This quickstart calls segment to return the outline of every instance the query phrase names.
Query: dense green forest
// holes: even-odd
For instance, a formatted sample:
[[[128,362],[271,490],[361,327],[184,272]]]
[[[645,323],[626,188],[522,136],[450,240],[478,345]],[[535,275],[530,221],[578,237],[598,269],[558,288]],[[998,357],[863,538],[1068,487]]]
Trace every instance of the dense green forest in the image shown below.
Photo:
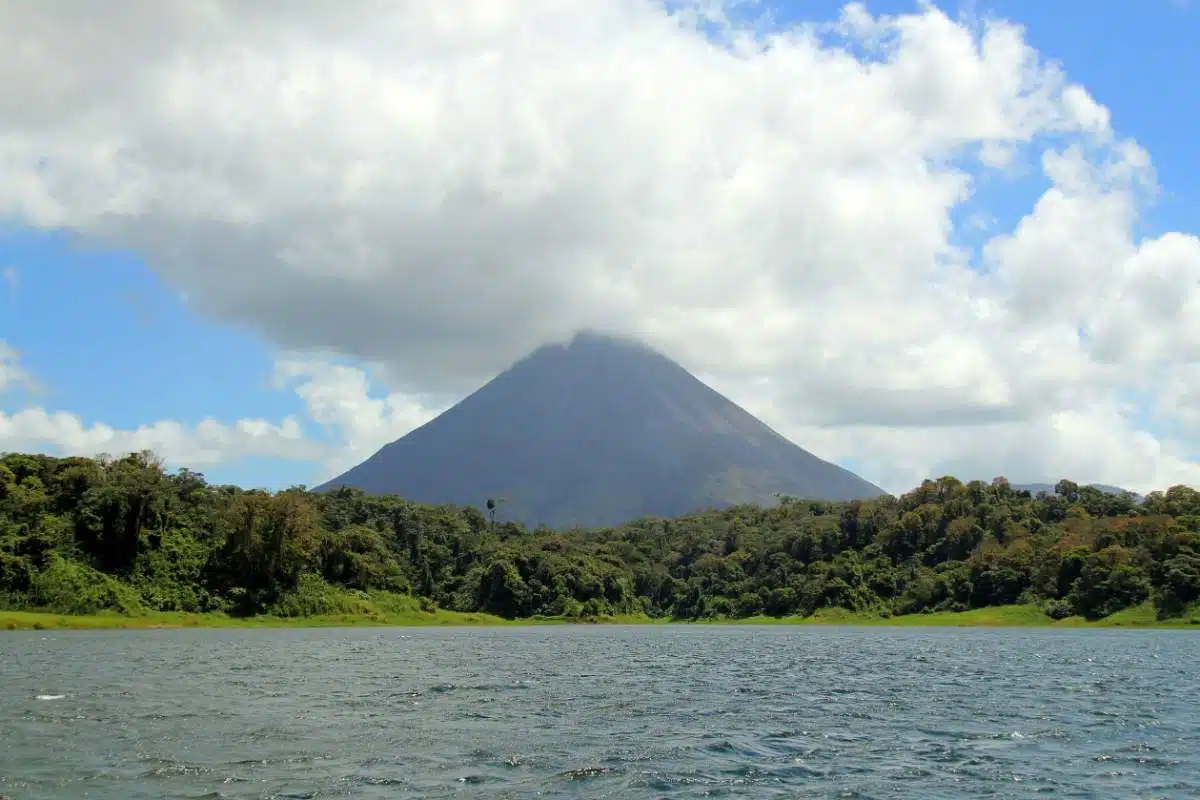
[[[210,484],[196,471],[166,472],[149,452],[114,459],[63,458],[18,454],[0,456],[0,608],[79,614],[100,611],[180,611],[293,616],[353,612],[355,600],[411,594],[427,609],[483,611],[507,617],[639,614],[680,619],[809,614],[826,607],[888,615],[1035,602],[1056,618],[1077,615],[1098,618],[1151,599],[1163,619],[1178,614],[1200,598],[1200,492],[1180,485],[1138,501],[1061,480],[1053,493],[1032,496],[1003,480],[965,483],[946,476],[896,498],[838,503],[782,498],[777,507],[740,506],[671,519],[642,519],[614,528],[569,531],[529,530],[469,507],[434,507],[344,489],[316,495],[299,488],[271,493]]]

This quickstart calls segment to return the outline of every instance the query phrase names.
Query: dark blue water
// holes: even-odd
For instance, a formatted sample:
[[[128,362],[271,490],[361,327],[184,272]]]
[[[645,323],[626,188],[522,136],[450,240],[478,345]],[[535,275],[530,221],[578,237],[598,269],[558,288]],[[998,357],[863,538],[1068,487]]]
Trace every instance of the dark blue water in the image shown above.
[[[756,627],[582,627],[476,630],[214,630],[0,633],[0,793],[11,798],[308,798],[475,797],[682,798],[698,797],[1011,798],[1200,798],[1200,634],[1183,631],[934,630]]]

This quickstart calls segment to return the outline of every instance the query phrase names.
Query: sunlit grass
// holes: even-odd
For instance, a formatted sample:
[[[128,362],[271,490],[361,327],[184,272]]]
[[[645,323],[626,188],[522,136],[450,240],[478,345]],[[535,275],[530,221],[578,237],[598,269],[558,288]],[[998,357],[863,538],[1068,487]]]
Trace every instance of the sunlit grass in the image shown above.
[[[1200,606],[1177,618],[1159,620],[1153,604],[1147,603],[1129,608],[1098,620],[1088,620],[1082,617],[1072,617],[1060,620],[1052,619],[1037,605],[1013,605],[989,607],[960,612],[939,612],[894,616],[852,612],[841,609],[824,609],[808,617],[758,617],[724,622],[763,624],[785,624],[914,627],[1111,627],[1200,628]]]
[[[1144,627],[1167,628],[1193,628],[1200,631],[1200,605],[1194,606],[1182,615],[1164,620],[1158,618],[1156,608],[1149,602],[1122,610],[1102,619],[1091,621],[1078,617],[1069,617],[1056,624],[1066,627]]]
[[[357,627],[390,626],[417,627],[444,626],[466,627],[512,625],[518,623],[488,614],[453,612],[439,609],[432,612],[385,612],[354,614],[334,614],[303,617],[281,617],[265,615],[238,617],[217,613],[196,614],[153,612],[129,615],[106,613],[87,615],[70,615],[36,612],[0,611],[0,629],[108,629],[159,628],[255,628],[310,627]]]
[[[774,617],[760,616],[740,619],[672,620],[635,614],[589,618],[539,617],[511,620],[484,613],[466,613],[438,609],[423,611],[412,598],[398,597],[364,612],[294,617],[260,616],[236,617],[218,613],[199,614],[156,612],[126,615],[109,611],[85,616],[21,611],[0,611],[0,630],[46,629],[233,628],[334,627],[484,627],[534,625],[605,624],[636,625],[659,624],[818,625],[914,627],[1073,627],[1186,628],[1200,631],[1200,605],[1178,618],[1159,620],[1152,604],[1148,603],[1121,611],[1101,620],[1087,620],[1079,616],[1054,621],[1036,605],[1013,605],[984,608],[961,612],[942,612],[896,616],[856,613],[840,609],[823,609],[810,616]]]
[[[710,623],[725,624],[880,626],[899,627],[928,626],[992,627],[1009,626],[1039,626],[1056,624],[1036,606],[1014,605],[979,609],[963,612],[940,612],[895,616],[887,616],[877,613],[858,613],[842,609],[821,609],[810,616],[795,616],[779,617],[759,616],[734,620],[705,620]]]

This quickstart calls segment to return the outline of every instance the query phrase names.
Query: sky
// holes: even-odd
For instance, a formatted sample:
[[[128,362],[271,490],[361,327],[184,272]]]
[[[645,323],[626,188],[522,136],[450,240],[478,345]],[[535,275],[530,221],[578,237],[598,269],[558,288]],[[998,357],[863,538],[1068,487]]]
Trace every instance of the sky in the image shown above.
[[[1181,0],[927,3],[518,0],[292,2],[288,4],[116,2],[83,27],[73,0],[0,4],[0,393],[0,450],[91,455],[152,449],[173,467],[189,466],[217,481],[272,488],[324,482],[437,414],[535,347],[586,327],[641,337],[803,447],[897,493],[935,476],[1110,483],[1141,492],[1200,482],[1200,114],[1194,97],[1200,10]]]

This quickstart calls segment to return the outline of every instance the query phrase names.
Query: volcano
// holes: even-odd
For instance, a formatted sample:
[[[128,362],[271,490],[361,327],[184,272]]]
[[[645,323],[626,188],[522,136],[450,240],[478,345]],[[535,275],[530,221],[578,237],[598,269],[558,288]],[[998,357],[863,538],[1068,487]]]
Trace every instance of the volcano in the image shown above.
[[[384,447],[362,463],[318,488],[318,492],[348,485],[373,494],[394,493],[421,503],[483,506],[490,497],[501,501],[497,518],[556,528],[608,526],[645,516],[665,517],[748,502],[772,504],[777,494],[824,500],[868,499],[886,492],[856,475],[797,446],[661,354],[637,342],[595,333],[580,333],[568,343],[542,346],[435,419]]]

